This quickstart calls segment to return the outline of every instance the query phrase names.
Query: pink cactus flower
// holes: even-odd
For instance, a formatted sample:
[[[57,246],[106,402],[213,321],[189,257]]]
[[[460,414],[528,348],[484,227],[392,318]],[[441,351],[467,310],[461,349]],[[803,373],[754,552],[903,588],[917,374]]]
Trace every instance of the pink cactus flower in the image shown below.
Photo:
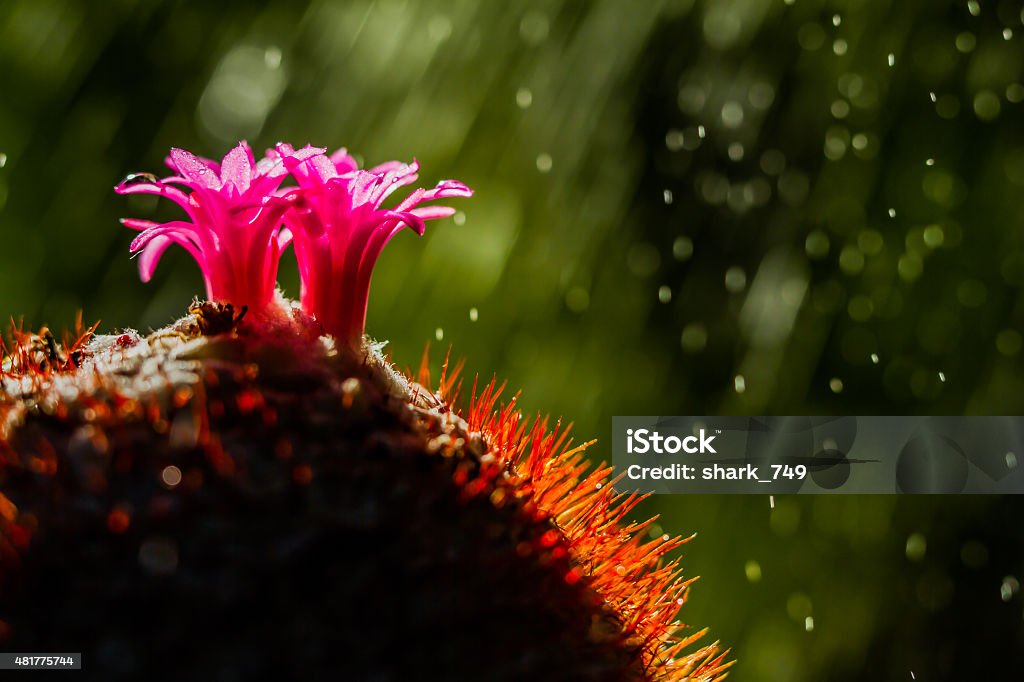
[[[280,254],[285,245],[281,230],[282,216],[295,199],[295,195],[277,191],[287,174],[284,158],[278,154],[257,163],[249,146],[243,141],[228,153],[220,164],[196,156],[182,149],[172,149],[167,162],[176,175],[162,179],[146,174],[131,175],[114,189],[121,194],[146,193],[169,198],[182,208],[190,219],[163,223],[134,219],[122,219],[123,225],[141,231],[131,244],[131,250],[138,255],[140,276],[143,281],[149,281],[162,254],[172,243],[181,246],[194,258],[202,270],[209,300],[245,306],[257,311],[265,307],[273,298]],[[307,148],[296,153],[296,163],[324,150]]]
[[[372,270],[385,245],[405,226],[423,235],[426,220],[445,217],[455,213],[453,208],[442,206],[418,207],[422,202],[451,197],[469,197],[473,193],[465,184],[452,180],[442,181],[432,189],[417,188],[393,208],[383,208],[382,203],[396,190],[417,180],[418,163],[389,162],[368,170],[362,170],[343,148],[329,157],[322,153],[296,152],[288,145],[278,144],[276,152],[298,184],[300,191],[284,218],[286,229],[281,235],[282,244],[293,238],[302,283],[301,304],[340,344],[359,345],[363,335]]]

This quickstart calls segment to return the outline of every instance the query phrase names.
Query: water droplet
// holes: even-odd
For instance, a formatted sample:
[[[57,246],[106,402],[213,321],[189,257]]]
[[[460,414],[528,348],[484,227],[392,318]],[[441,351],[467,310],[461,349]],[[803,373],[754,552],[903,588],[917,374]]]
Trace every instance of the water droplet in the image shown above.
[[[742,160],[745,152],[742,143],[734,142],[729,145],[727,152],[729,159],[735,162],[738,162]]]
[[[840,26],[842,19],[840,15],[839,14],[835,14],[832,18],[832,22],[833,26],[837,27]]]
[[[888,66],[893,67],[895,64],[895,57],[894,53],[889,53],[887,57],[888,65]]]
[[[895,218],[896,214],[895,208],[889,208],[888,210],[888,214],[890,218]]]
[[[435,337],[437,341],[442,341],[444,337],[444,332],[443,328],[439,327],[435,329]]]
[[[939,380],[944,383],[946,381],[946,377],[944,373],[945,372],[939,371],[938,374]]]
[[[732,266],[726,271],[724,280],[726,289],[731,293],[739,293],[745,289],[747,281],[746,275],[743,269],[739,266]]]
[[[0,168],[2,168],[6,166],[7,161],[8,157],[7,154],[0,152]]]
[[[150,173],[133,173],[126,176],[122,182],[123,185],[146,184],[150,184],[158,182],[158,178],[154,175]]]
[[[876,365],[879,364],[880,359],[877,353],[872,353],[870,356],[871,363]]]
[[[908,538],[906,542],[905,551],[906,557],[912,561],[919,561],[925,557],[927,546],[926,537],[920,533],[913,533]]]
[[[663,197],[664,203],[668,205],[673,203],[673,194],[671,190],[665,189],[663,192]]]
[[[1011,452],[1007,452],[1005,456],[1005,461],[1008,469],[1014,469],[1018,466],[1018,461],[1015,453]]]
[[[850,108],[849,104],[843,99],[838,99],[833,102],[830,108],[830,112],[835,118],[840,119],[846,118],[849,114]]]
[[[1013,35],[1013,32],[1011,28],[1005,28],[1002,32],[1003,39],[1008,41],[1012,39]]]
[[[678,151],[684,148],[685,142],[685,135],[681,130],[675,129],[670,129],[666,134],[665,141],[666,147],[671,151]]]
[[[739,374],[734,377],[734,386],[736,393],[741,394],[745,392],[746,388],[746,384],[744,375]]]
[[[967,6],[969,13],[973,16],[979,16],[980,12],[980,3],[976,0],[968,0]]]
[[[977,44],[977,40],[973,33],[967,32],[962,32],[955,38],[955,45],[958,51],[965,54],[974,50]]]
[[[929,95],[931,102],[933,103],[937,102],[937,96],[935,92],[930,92]]]
[[[759,562],[752,560],[748,560],[744,566],[744,570],[747,580],[752,583],[759,583],[762,577],[762,571]]]
[[[926,160],[925,165],[930,167],[935,165],[935,161],[933,158],[930,158]]]
[[[553,163],[552,157],[546,153],[540,153],[536,159],[536,165],[538,170],[542,173],[547,173],[552,169]]]
[[[275,46],[269,46],[264,53],[264,63],[268,69],[276,69],[280,67],[282,62],[282,52],[280,48]]]
[[[836,39],[833,43],[833,51],[835,55],[839,56],[843,56],[847,53],[848,49],[848,44],[846,40],[839,38],[841,39]]]
[[[838,394],[842,392],[844,387],[842,380],[839,378],[832,378],[829,383],[830,388],[834,394]]]
[[[517,106],[521,109],[525,109],[531,106],[533,97],[531,90],[525,87],[521,87],[517,91],[515,97]]]
[[[678,261],[682,262],[687,260],[692,256],[694,247],[691,238],[684,236],[679,236],[674,240],[672,248],[673,257]]]
[[[453,220],[454,224],[460,226],[465,224],[466,220],[466,214],[462,211],[457,211],[453,216]]]
[[[182,473],[179,467],[173,465],[169,465],[162,470],[161,475],[161,480],[167,487],[172,488],[176,487],[182,480]]]
[[[698,133],[698,137],[703,140],[706,136],[706,133],[705,128],[703,125],[698,125],[697,129]]]
[[[775,503],[774,496],[770,494],[769,498],[770,506],[771,510],[775,508]]]
[[[728,128],[737,128],[742,124],[744,117],[744,113],[742,105],[734,101],[728,101],[722,106],[721,113],[721,118],[724,125]]]
[[[1003,580],[1000,589],[1000,595],[1003,602],[1008,602],[1019,592],[1020,586],[1019,582],[1014,576],[1006,576]]]
[[[661,303],[666,304],[672,301],[672,289],[667,285],[662,285],[658,290],[658,299]]]
[[[471,307],[469,310],[469,317],[470,321],[474,322],[478,321],[479,315],[478,309],[475,307]]]
[[[812,616],[807,616],[804,621],[805,631],[810,632],[814,631],[814,620]]]

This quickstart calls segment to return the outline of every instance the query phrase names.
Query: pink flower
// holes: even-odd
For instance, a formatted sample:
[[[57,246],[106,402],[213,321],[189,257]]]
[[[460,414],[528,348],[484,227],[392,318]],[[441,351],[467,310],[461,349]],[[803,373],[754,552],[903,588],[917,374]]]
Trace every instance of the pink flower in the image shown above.
[[[138,255],[140,276],[144,282],[150,279],[161,256],[169,245],[178,244],[198,262],[204,276],[208,299],[259,310],[272,301],[280,254],[285,245],[281,231],[282,216],[295,199],[295,195],[277,192],[287,173],[284,158],[276,154],[257,163],[249,146],[244,141],[228,153],[220,164],[196,156],[182,149],[172,149],[167,162],[176,175],[160,180],[148,174],[130,176],[114,189],[121,194],[147,193],[169,198],[182,208],[190,219],[163,223],[134,219],[122,220],[125,225],[140,232],[131,245],[131,250]],[[307,148],[295,153],[296,163],[324,150]]]
[[[428,190],[417,188],[393,208],[383,208],[382,203],[397,189],[417,180],[418,163],[391,162],[363,171],[343,148],[333,154],[294,152],[289,145],[279,144],[276,152],[299,185],[300,191],[284,219],[287,230],[281,234],[282,242],[293,238],[302,283],[301,300],[303,307],[339,342],[358,345],[363,335],[372,270],[386,243],[405,226],[422,235],[425,229],[425,221],[451,215],[455,209],[442,206],[419,207],[420,203],[443,198],[472,196],[472,191],[459,181],[447,180]]]

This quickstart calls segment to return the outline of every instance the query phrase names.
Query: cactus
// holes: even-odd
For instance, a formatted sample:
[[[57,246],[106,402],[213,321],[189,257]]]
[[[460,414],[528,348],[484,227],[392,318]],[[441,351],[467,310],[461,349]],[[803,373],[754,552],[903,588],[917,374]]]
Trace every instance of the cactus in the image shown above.
[[[318,312],[275,293],[269,300],[195,302],[182,319],[145,337],[133,331],[101,336],[81,325],[60,344],[46,329],[35,335],[16,327],[4,349],[0,382],[0,646],[13,651],[83,651],[85,670],[98,679],[311,679],[378,680],[718,680],[730,666],[718,644],[694,645],[705,633],[682,627],[675,618],[691,587],[672,555],[686,540],[667,536],[646,540],[649,525],[628,520],[640,496],[615,494],[609,467],[593,467],[562,425],[524,419],[501,385],[472,383],[466,402],[459,370],[446,368],[433,388],[425,364],[416,379],[398,371],[362,333],[361,317],[336,337],[318,320]],[[304,200],[293,196],[285,213]]]

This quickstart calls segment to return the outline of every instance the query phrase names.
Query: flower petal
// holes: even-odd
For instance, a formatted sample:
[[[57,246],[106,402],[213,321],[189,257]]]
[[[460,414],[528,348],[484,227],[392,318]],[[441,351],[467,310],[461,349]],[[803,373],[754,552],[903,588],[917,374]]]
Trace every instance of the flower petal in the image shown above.
[[[335,168],[337,174],[342,175],[358,170],[358,164],[353,157],[349,155],[346,148],[340,148],[330,155],[329,160]]]
[[[422,220],[429,220],[445,218],[456,213],[456,209],[451,207],[443,206],[429,206],[425,207],[413,208],[408,212],[418,217]]]
[[[241,142],[238,146],[234,148],[224,157],[221,167],[221,186],[234,187],[238,196],[244,194],[251,186],[255,162],[251,148],[245,142]]]
[[[219,178],[209,165],[199,158],[184,149],[172,148],[169,157],[173,166],[184,178],[200,188],[219,190],[222,184]]]

